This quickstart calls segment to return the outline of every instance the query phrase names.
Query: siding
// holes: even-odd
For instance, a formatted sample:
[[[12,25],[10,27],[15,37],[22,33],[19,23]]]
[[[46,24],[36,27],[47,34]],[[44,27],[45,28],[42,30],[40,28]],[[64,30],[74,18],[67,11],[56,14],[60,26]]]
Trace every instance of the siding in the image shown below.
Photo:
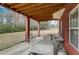
[[[69,53],[67,54],[74,55],[78,55],[79,54],[78,51],[75,50],[69,43],[69,15],[70,11],[78,4],[68,4],[65,6],[65,10],[61,18],[62,24],[62,28],[64,29],[62,29],[64,41],[64,46],[65,50]]]

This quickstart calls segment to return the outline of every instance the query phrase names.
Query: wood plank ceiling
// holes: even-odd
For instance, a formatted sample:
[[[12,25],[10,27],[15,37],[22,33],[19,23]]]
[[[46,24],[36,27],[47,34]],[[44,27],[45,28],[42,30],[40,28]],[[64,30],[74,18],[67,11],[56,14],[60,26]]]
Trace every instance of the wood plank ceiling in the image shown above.
[[[52,14],[57,11],[63,8],[64,8],[65,4],[63,3],[64,4],[60,3],[5,3],[1,5],[4,6],[13,10],[22,14],[26,16],[28,16],[38,21],[45,21],[53,19]]]

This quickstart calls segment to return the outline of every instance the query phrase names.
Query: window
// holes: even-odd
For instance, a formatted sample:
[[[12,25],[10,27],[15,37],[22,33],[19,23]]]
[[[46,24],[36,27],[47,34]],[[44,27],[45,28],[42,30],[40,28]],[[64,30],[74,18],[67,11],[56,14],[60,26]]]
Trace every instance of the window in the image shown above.
[[[78,13],[79,15],[79,10],[78,6],[76,7],[70,12],[69,17],[69,42],[75,49],[79,50],[79,35],[78,37],[79,31],[79,24],[78,26],[79,22],[79,20]]]

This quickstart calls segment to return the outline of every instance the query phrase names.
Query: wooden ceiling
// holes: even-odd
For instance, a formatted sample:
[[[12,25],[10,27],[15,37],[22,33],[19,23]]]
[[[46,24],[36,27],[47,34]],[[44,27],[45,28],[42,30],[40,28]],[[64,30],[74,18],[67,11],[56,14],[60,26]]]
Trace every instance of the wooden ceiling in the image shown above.
[[[22,14],[26,16],[28,16],[38,21],[45,21],[53,19],[52,14],[57,11],[63,8],[64,8],[65,4],[63,3],[64,4],[60,3],[3,3],[5,4],[1,4],[1,5],[13,10]]]

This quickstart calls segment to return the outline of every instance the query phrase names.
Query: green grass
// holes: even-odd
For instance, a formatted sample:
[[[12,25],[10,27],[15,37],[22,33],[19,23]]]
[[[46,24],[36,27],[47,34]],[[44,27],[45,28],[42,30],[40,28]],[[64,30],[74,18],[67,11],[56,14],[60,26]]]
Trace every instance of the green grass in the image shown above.
[[[14,33],[10,33],[0,34],[0,51],[8,48],[20,43],[24,41],[25,39],[24,34],[25,36],[25,32],[16,32]]]

